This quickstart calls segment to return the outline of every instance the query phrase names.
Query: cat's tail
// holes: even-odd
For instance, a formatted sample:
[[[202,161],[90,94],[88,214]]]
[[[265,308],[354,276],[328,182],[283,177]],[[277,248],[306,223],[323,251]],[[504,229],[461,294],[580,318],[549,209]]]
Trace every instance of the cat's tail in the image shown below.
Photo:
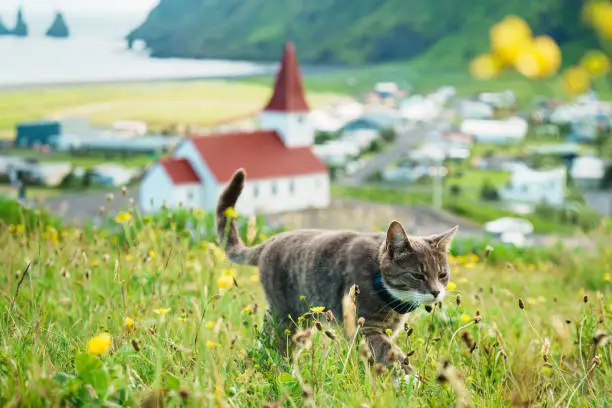
[[[218,238],[225,251],[227,257],[233,262],[240,264],[257,265],[261,251],[263,245],[259,245],[252,247],[246,247],[239,234],[234,220],[236,203],[243,189],[246,176],[244,169],[238,169],[219,198],[216,211],[216,224]]]

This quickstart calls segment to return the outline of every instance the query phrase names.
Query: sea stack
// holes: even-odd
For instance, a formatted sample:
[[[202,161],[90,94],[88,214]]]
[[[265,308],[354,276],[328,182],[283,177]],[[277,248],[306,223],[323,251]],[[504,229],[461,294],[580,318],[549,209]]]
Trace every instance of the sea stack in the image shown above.
[[[17,21],[15,27],[12,32],[13,35],[19,37],[24,37],[28,36],[28,27],[23,16],[23,12],[21,8],[18,10],[17,17]]]
[[[1,17],[0,19],[0,36],[6,36],[11,34],[10,29],[9,31],[3,23]]]
[[[49,29],[48,29],[45,35],[49,37],[60,38],[68,38],[70,35],[69,29],[62,13],[61,12],[57,12],[53,22]]]

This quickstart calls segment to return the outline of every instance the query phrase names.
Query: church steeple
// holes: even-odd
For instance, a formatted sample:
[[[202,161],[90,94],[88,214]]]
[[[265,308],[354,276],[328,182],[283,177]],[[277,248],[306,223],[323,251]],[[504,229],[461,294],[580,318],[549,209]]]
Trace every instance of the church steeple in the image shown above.
[[[306,101],[302,81],[302,77],[300,68],[297,59],[294,44],[288,40],[285,44],[279,70],[277,73],[273,93],[270,100],[263,110],[267,111],[296,113],[299,112],[309,112],[309,107]]]

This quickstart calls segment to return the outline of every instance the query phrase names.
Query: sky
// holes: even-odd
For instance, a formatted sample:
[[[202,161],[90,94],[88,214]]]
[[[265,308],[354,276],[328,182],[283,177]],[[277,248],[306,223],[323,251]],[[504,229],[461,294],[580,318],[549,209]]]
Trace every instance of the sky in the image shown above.
[[[145,14],[159,2],[159,0],[0,0],[0,11],[13,11],[22,6],[26,12],[45,12],[59,10],[66,12],[93,13],[105,12],[120,13],[134,13]]]

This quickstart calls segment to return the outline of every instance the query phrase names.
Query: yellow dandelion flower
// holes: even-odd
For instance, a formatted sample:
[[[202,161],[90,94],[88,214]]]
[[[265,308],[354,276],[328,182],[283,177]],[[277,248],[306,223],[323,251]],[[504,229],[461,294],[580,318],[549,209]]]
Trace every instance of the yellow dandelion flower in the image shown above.
[[[154,250],[150,250],[149,249],[148,254],[151,259],[155,259],[156,257],[156,252]]]
[[[132,219],[132,214],[128,212],[123,211],[121,212],[120,212],[116,215],[115,220],[117,223],[124,224],[130,222]]]
[[[472,262],[468,262],[465,264],[465,268],[470,269],[475,267],[476,265],[476,263]]]
[[[164,316],[172,309],[169,308],[158,308],[153,310],[154,313],[159,315]]]
[[[468,322],[472,321],[473,320],[470,316],[466,314],[462,314],[461,319],[462,321],[467,323]]]
[[[591,84],[590,80],[589,73],[586,69],[582,67],[577,66],[575,67],[571,67],[564,71],[561,78],[562,80],[562,84],[566,92],[573,95],[577,94],[581,94],[587,92],[590,88]]]
[[[527,46],[520,51],[515,61],[515,66],[518,72],[529,78],[540,78],[549,77],[557,72],[561,64],[561,53],[560,49],[554,40],[548,36],[541,36],[536,38]]]
[[[604,52],[597,50],[591,50],[586,52],[580,61],[580,66],[586,70],[591,77],[597,77],[602,76],[606,74],[610,71],[610,60]]]
[[[22,233],[24,230],[24,226],[21,224],[17,224],[15,228],[16,232],[18,233]]]
[[[454,282],[450,281],[449,281],[447,285],[446,289],[450,291],[454,290],[458,287],[457,286]]]
[[[325,307],[324,306],[321,306],[317,307],[311,307],[310,310],[313,313],[323,313],[325,311]]]
[[[227,275],[223,275],[217,279],[217,287],[220,289],[227,289],[233,286],[234,282],[234,280],[232,276]]]
[[[603,276],[603,280],[605,281],[612,282],[612,274],[608,273],[604,273]]]
[[[125,317],[124,320],[124,326],[128,329],[132,329],[135,323],[135,322],[132,318],[128,317]]]
[[[605,2],[595,2],[592,6],[590,12],[590,19],[593,26],[596,31],[603,37],[608,39],[612,38],[612,4]]]
[[[215,323],[211,321],[210,321],[206,323],[205,327],[208,329],[213,329],[215,327]]]
[[[255,274],[251,275],[249,279],[250,281],[255,283],[259,282],[260,279],[258,274]]]
[[[252,312],[252,310],[251,306],[247,305],[248,306],[243,307],[242,312],[244,313],[248,313]]]
[[[100,356],[106,352],[110,347],[112,343],[112,337],[107,333],[102,333],[93,337],[88,341],[87,348],[87,353],[97,356]]]
[[[209,340],[206,343],[206,347],[210,349],[217,347],[218,347],[218,344],[215,343]]]
[[[202,217],[204,215],[204,211],[201,209],[196,209],[195,211],[195,215],[198,217]]]
[[[490,31],[490,38],[493,49],[496,55],[500,57],[505,62],[509,64],[514,64],[521,51],[528,47],[531,43],[532,33],[528,24],[521,18],[517,16],[511,15],[492,27]]]
[[[15,225],[11,224],[10,223],[9,227],[8,227],[10,232],[15,232],[16,228]]]
[[[494,78],[499,75],[502,70],[503,66],[501,59],[494,55],[488,54],[482,54],[471,61],[470,65],[470,69],[471,75],[478,79],[486,80]]]
[[[230,218],[235,218],[237,217],[237,213],[235,209],[232,207],[228,207],[224,212],[223,214],[227,217]]]
[[[126,254],[125,259],[126,261],[130,261],[134,259],[134,256],[131,254]]]

